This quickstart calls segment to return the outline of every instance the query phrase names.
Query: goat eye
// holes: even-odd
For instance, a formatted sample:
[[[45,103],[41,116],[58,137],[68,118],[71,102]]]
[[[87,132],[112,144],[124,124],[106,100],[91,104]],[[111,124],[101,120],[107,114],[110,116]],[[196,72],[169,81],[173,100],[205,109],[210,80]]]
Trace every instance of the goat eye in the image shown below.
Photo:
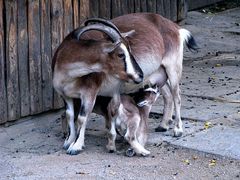
[[[118,57],[122,59],[126,58],[125,57],[125,54],[121,53],[122,54],[118,54]]]

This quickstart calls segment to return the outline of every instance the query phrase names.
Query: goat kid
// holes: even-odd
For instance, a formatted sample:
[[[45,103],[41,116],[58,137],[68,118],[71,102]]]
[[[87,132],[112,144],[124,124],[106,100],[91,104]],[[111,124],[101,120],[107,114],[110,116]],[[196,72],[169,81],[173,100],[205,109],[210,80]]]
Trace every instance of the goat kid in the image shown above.
[[[116,130],[127,140],[131,147],[126,152],[126,156],[133,156],[136,152],[136,154],[146,156],[150,154],[150,151],[146,150],[144,147],[147,141],[147,124],[148,118],[151,108],[151,107],[158,97],[159,95],[159,90],[157,86],[155,86],[145,88],[134,94],[134,96],[132,97],[128,95],[122,95],[117,100],[113,98],[110,102],[108,106],[108,114],[111,120],[111,125],[108,137],[108,143],[107,148],[109,152],[113,152],[116,150],[115,141],[117,135]]]

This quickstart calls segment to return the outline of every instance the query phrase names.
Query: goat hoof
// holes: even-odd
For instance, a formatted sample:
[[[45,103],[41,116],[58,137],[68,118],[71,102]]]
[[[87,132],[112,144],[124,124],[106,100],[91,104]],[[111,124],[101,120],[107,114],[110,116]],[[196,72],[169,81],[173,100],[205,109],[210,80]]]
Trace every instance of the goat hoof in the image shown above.
[[[165,128],[164,128],[160,126],[159,125],[156,129],[155,127],[155,132],[165,132],[169,129]]]
[[[76,155],[80,154],[81,150],[71,150],[66,152],[68,153],[66,154],[72,155]]]
[[[180,137],[184,134],[183,133],[182,131],[174,131],[174,137]]]
[[[107,145],[106,147],[109,153],[114,153],[116,150],[115,144],[114,146],[112,145]]]
[[[128,150],[127,148],[126,155],[126,156],[131,157],[133,157],[135,155],[135,151],[133,149],[129,148]]]
[[[68,150],[69,146],[70,148],[71,143],[69,143],[66,141],[65,140],[63,147],[64,150]]]
[[[150,151],[144,150],[146,151],[140,154],[145,157],[146,157],[150,155]]]
[[[116,151],[112,150],[107,151],[110,153],[114,153]]]
[[[79,154],[82,150],[82,147],[78,148],[80,147],[75,145],[77,144],[74,144],[74,141],[70,146],[67,151],[67,154],[71,155],[75,155]]]

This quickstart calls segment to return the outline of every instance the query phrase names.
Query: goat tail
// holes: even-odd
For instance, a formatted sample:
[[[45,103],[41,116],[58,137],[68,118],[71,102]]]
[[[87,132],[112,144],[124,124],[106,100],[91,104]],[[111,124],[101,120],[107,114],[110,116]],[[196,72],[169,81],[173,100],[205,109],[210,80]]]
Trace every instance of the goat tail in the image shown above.
[[[186,45],[190,51],[194,51],[198,52],[199,47],[198,46],[194,38],[190,32],[188,30],[184,29],[181,29],[179,30],[180,38],[183,44],[185,42]]]

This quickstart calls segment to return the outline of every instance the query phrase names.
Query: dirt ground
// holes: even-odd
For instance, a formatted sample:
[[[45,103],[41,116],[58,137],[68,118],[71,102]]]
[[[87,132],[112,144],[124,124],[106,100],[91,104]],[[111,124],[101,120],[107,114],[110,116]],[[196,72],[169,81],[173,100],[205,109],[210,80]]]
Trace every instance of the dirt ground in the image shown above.
[[[108,153],[105,147],[107,141],[102,118],[93,114],[88,125],[85,142],[86,148],[81,154],[74,156],[67,155],[62,148],[64,140],[61,130],[61,118],[62,110],[27,118],[16,124],[9,127],[0,127],[0,179],[98,179],[181,179],[185,180],[192,179],[240,179],[240,150],[238,140],[240,136],[240,105],[239,76],[240,54],[239,38],[240,8],[212,14],[190,11],[184,27],[192,31],[202,50],[196,54],[185,51],[184,60],[183,80],[181,85],[183,102],[182,111],[184,122],[184,136],[178,139],[174,138],[170,134],[153,132],[161,119],[162,99],[154,106],[153,111],[158,113],[156,117],[152,114],[149,125],[149,142],[146,148],[151,151],[151,155],[147,157],[129,157],[124,156],[127,145],[119,138],[117,142],[117,153]],[[213,128],[204,129],[206,122],[212,122]],[[225,144],[235,139],[236,144]],[[225,129],[230,130],[231,134],[224,134]],[[210,137],[205,141],[204,137]]]
[[[161,141],[154,143],[149,143],[146,148],[151,151],[151,155],[147,157],[134,157],[130,158],[125,156],[125,150],[127,146],[120,138],[117,142],[117,153],[108,153],[105,147],[107,141],[104,131],[100,131],[96,129],[91,129],[91,124],[96,123],[95,119],[101,121],[99,118],[93,115],[86,136],[86,149],[80,154],[76,156],[67,155],[62,146],[64,140],[60,131],[61,129],[60,116],[62,111],[40,116],[19,124],[1,130],[0,134],[4,136],[3,130],[7,137],[2,137],[0,143],[1,155],[0,164],[1,170],[0,179],[85,179],[185,179],[238,179],[240,175],[240,161],[235,160],[193,150],[171,145],[167,142]],[[18,134],[13,132],[18,130]]]

